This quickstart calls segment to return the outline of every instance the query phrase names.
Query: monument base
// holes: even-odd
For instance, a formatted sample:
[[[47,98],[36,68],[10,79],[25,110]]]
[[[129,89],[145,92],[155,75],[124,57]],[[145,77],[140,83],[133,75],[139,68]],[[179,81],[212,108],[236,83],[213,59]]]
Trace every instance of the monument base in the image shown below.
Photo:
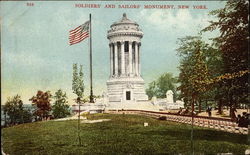
[[[111,78],[107,81],[108,97],[108,102],[111,103],[125,103],[123,104],[130,103],[134,103],[146,101],[148,100],[148,97],[145,92],[144,87],[144,80],[140,77],[123,77],[125,78],[120,77],[118,78]]]
[[[124,103],[118,102],[120,103],[111,102],[107,104],[105,110],[140,110],[155,111],[159,111],[158,107],[153,105],[150,101],[146,101],[142,102],[135,102],[137,103],[131,102]]]

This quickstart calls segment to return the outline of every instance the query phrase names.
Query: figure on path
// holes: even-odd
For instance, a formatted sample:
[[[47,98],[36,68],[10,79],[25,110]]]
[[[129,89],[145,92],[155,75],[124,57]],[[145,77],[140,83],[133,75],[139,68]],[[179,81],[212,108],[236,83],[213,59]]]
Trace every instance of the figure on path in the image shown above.
[[[211,114],[212,109],[211,106],[208,106],[207,110],[209,118],[210,116],[211,118],[212,112]]]

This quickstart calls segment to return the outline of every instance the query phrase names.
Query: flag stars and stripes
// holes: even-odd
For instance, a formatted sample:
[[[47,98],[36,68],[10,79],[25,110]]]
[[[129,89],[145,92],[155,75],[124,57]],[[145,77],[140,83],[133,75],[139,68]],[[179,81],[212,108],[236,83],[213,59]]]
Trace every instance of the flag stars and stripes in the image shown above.
[[[81,25],[74,29],[69,31],[69,44],[71,45],[76,44],[82,41],[86,38],[89,37],[89,26],[90,22],[88,21],[86,22],[82,25]]]

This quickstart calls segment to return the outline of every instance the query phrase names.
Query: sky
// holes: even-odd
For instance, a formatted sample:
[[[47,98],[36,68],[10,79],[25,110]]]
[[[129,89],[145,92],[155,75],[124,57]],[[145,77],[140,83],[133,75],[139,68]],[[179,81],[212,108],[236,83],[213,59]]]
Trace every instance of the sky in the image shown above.
[[[87,21],[90,13],[92,14],[92,37],[93,59],[93,87],[94,95],[100,95],[106,91],[106,82],[109,77],[109,42],[107,38],[107,33],[112,23],[121,20],[123,13],[126,13],[129,19],[138,23],[144,34],[141,43],[141,70],[142,76],[145,81],[145,89],[151,81],[155,80],[162,74],[166,72],[172,73],[174,76],[178,76],[179,72],[178,68],[179,60],[176,50],[178,46],[177,42],[179,38],[191,35],[197,35],[200,30],[208,25],[210,20],[216,20],[216,18],[208,15],[209,11],[225,7],[225,1],[128,1],[124,2],[110,1],[34,1],[32,6],[28,6],[26,1],[0,1],[1,29],[1,91],[2,105],[6,102],[7,98],[19,94],[26,105],[32,102],[28,101],[39,90],[45,91],[49,90],[53,95],[59,88],[67,93],[69,103],[72,103],[76,95],[72,93],[72,67],[73,63],[82,64],[84,71],[85,95],[89,95],[89,62],[88,39],[78,44],[71,46],[68,43],[68,32]],[[175,9],[145,9],[143,5],[174,5]],[[100,8],[76,8],[74,4],[101,4]],[[204,38],[210,38],[219,34],[216,31],[203,34]],[[118,8],[119,5],[140,5],[140,8]],[[207,9],[193,9],[193,5],[205,5]],[[106,4],[114,4],[117,8],[104,8]],[[188,5],[189,9],[178,9],[178,5]]]

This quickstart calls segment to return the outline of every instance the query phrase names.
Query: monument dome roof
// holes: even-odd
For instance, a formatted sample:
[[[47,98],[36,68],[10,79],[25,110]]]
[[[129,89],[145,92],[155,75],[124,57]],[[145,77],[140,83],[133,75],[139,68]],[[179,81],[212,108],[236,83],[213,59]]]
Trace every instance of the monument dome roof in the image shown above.
[[[112,27],[116,25],[120,25],[123,24],[121,25],[126,24],[133,24],[138,25],[136,22],[132,21],[129,19],[127,17],[126,13],[123,13],[123,16],[121,20],[117,22],[115,22],[110,26]]]
[[[132,21],[131,20],[127,18],[126,13],[124,13],[121,20],[117,22],[115,22],[109,27],[112,29],[108,30],[107,38],[109,39],[115,37],[117,38],[115,39],[121,39],[122,36],[133,36],[137,37],[142,38],[143,34],[142,30],[140,29],[138,24],[136,22]]]

